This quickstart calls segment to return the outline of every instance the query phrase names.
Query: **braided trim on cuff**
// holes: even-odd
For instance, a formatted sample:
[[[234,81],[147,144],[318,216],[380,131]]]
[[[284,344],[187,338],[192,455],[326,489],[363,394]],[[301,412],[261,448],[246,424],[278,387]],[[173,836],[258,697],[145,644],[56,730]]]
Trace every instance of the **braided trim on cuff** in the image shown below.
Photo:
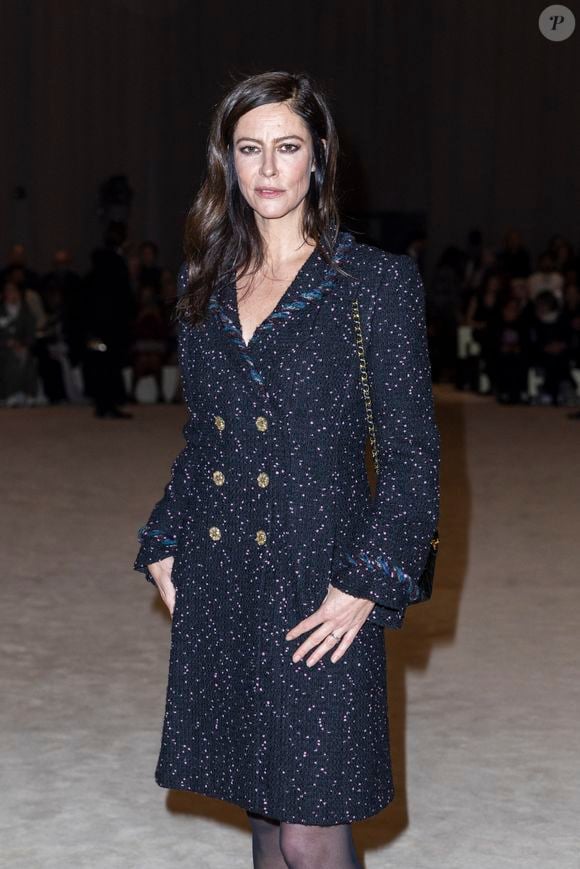
[[[156,528],[148,528],[148,526],[142,526],[138,532],[138,539],[141,544],[156,544],[172,548],[177,547],[177,540],[175,536],[167,533],[164,529]]]
[[[368,553],[363,552],[356,555],[346,553],[344,557],[346,562],[351,566],[356,567],[364,567],[373,572],[379,569],[383,574],[396,581],[405,588],[405,594],[409,601],[413,601],[418,597],[419,591],[417,584],[400,566],[393,564],[382,556],[371,557]]]

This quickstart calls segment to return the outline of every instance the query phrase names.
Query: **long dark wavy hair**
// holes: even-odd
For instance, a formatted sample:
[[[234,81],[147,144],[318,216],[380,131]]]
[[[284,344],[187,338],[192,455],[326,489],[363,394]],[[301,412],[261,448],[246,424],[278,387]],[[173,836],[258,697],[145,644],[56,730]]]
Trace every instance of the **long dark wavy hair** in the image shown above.
[[[339,230],[340,217],[335,186],[339,145],[334,122],[325,97],[308,74],[282,71],[270,71],[246,77],[231,88],[215,108],[208,137],[206,175],[187,216],[184,241],[184,250],[187,267],[187,287],[175,306],[174,316],[194,326],[204,318],[209,297],[222,280],[231,280],[239,269],[242,275],[247,274],[252,265],[257,270],[263,265],[265,253],[261,235],[255,221],[253,211],[239,189],[234,161],[233,136],[237,122],[246,112],[263,105],[273,103],[286,103],[305,123],[311,135],[315,168],[310,177],[310,186],[304,201],[302,232],[305,240],[312,237],[326,262],[332,263],[332,254]]]

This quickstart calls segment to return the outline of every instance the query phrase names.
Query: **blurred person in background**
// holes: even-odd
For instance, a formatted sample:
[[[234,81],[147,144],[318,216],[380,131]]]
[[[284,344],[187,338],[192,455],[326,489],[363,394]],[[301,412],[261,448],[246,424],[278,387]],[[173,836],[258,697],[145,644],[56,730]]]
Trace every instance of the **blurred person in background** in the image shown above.
[[[177,350],[177,327],[175,319],[171,315],[172,307],[178,297],[176,278],[174,273],[169,269],[163,269],[161,279],[161,299],[162,309],[166,326],[166,342],[167,346],[166,355],[166,364],[174,367],[178,365]],[[174,404],[184,404],[184,399],[182,389],[182,380],[178,376],[175,381],[175,386],[172,398],[169,400]]]
[[[482,286],[487,275],[492,271],[496,264],[495,254],[492,250],[484,246],[483,235],[479,229],[474,229],[469,232],[467,239],[467,244],[465,252],[465,262],[463,279],[464,291],[468,298],[472,292]]]
[[[138,297],[140,261],[137,243],[131,241],[127,241],[123,247],[123,254],[128,270],[130,286],[136,301]]]
[[[487,273],[481,286],[472,291],[468,299],[463,317],[464,324],[471,327],[473,340],[481,347],[480,356],[477,360],[477,371],[472,374],[472,384],[475,390],[479,392],[479,373],[485,373],[489,381],[489,388],[481,390],[483,395],[493,392],[495,379],[494,358],[495,351],[492,339],[492,328],[498,316],[498,297],[503,288],[503,277],[496,273]]]
[[[22,272],[21,286],[32,289],[36,289],[39,283],[38,274],[27,266],[27,258],[25,245],[17,243],[12,246],[8,253],[6,266],[0,272],[0,285],[3,285],[13,268],[19,268]]]
[[[67,398],[63,365],[63,360],[67,354],[67,347],[64,341],[63,317],[64,309],[64,299],[61,290],[56,286],[49,286],[44,294],[43,301],[46,316],[43,329],[36,335],[35,352],[38,362],[38,372],[47,399],[50,404],[57,404],[65,402]]]
[[[496,257],[499,270],[508,278],[515,277],[528,277],[531,271],[530,262],[530,253],[524,245],[519,231],[512,229],[505,234],[503,247],[497,252]]]
[[[535,297],[534,304],[535,311],[531,330],[533,362],[543,373],[543,382],[540,395],[540,403],[556,406],[569,403],[571,393],[575,389],[570,369],[569,348],[571,338],[569,323],[557,297],[550,290],[544,290]]]
[[[556,269],[553,255],[549,251],[545,251],[539,256],[537,270],[528,277],[528,284],[530,297],[533,301],[542,291],[550,291],[556,298],[560,304],[563,300],[563,289],[564,279],[562,274]]]
[[[13,265],[4,271],[6,281],[16,284],[22,291],[27,305],[35,320],[35,336],[38,337],[42,334],[46,324],[46,313],[41,296],[37,289],[31,286],[27,283],[29,272],[21,265]]]
[[[152,288],[155,292],[157,300],[161,298],[162,282],[163,271],[158,262],[159,248],[153,241],[143,241],[139,247],[139,264],[137,275],[138,287],[141,288],[145,287]]]
[[[154,287],[143,286],[140,291],[139,305],[133,329],[132,358],[132,368],[130,398],[131,403],[137,403],[136,390],[141,377],[153,376],[156,385],[157,393],[157,404],[165,401],[162,382],[163,366],[167,351],[167,328],[164,316],[157,298],[157,293]]]
[[[547,251],[551,254],[553,258],[554,268],[565,275],[570,271],[575,270],[576,266],[576,261],[572,244],[567,239],[560,235],[554,235],[550,240],[547,247]]]
[[[122,411],[118,405],[128,402],[123,379],[123,367],[128,364],[132,322],[136,313],[135,301],[130,285],[128,269],[124,259],[119,252],[118,236],[115,227],[111,227],[105,238],[105,246],[92,253],[92,268],[86,276],[84,283],[82,312],[84,339],[83,372],[86,394],[94,400],[95,416],[122,419],[131,418],[131,414]]]
[[[492,373],[493,390],[499,403],[506,404],[518,404],[527,402],[527,381],[530,358],[529,336],[527,326],[522,316],[518,300],[507,295],[503,297],[499,305],[499,314],[490,325],[489,352],[489,362]]]
[[[39,363],[39,373],[47,399],[50,403],[55,404],[70,400],[76,397],[69,387],[70,381],[70,367],[79,364],[81,356],[81,331],[80,327],[82,315],[80,308],[82,282],[79,275],[72,270],[72,260],[69,250],[59,249],[54,253],[52,270],[42,277],[39,288],[47,320],[37,340],[37,352]]]
[[[41,291],[47,310],[55,304],[57,299],[61,299],[61,320],[63,337],[67,347],[69,365],[76,367],[81,363],[84,351],[82,296],[83,286],[81,276],[73,269],[71,253],[65,248],[55,251],[52,270],[44,276],[41,282]]]
[[[37,365],[32,349],[36,336],[36,325],[34,316],[29,308],[23,291],[15,281],[5,280],[0,297],[0,404],[10,407],[30,406],[35,404],[38,390]]]
[[[465,259],[463,252],[457,247],[451,246],[444,250],[436,266],[433,277],[426,296],[426,306],[428,325],[429,352],[434,383],[446,379],[456,379],[458,375],[456,361],[457,351],[457,330],[461,314],[464,265]]]
[[[580,289],[576,280],[572,279],[565,284],[563,291],[563,317],[567,325],[568,336],[569,340],[569,356],[570,362],[573,368],[580,368]]]
[[[534,306],[530,294],[528,279],[519,277],[509,279],[506,293],[506,297],[514,300],[517,302],[520,319],[526,330],[529,336],[534,316]]]
[[[570,339],[569,349],[570,353],[570,363],[573,368],[580,369],[580,289],[575,275],[565,284],[564,291],[564,315],[568,324]],[[580,410],[567,415],[572,419],[580,421]]]

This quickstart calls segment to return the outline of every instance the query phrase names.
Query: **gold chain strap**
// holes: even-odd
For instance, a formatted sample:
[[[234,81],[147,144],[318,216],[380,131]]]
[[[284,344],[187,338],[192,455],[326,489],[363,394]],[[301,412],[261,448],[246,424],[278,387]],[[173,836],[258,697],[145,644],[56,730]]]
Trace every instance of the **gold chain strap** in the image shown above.
[[[378,477],[378,452],[375,429],[372,412],[372,407],[369,382],[368,377],[368,372],[365,355],[361,321],[358,299],[354,298],[352,299],[353,317],[356,339],[356,347],[359,359],[359,363],[361,378],[361,383],[364,401],[367,424],[371,446],[371,450],[375,469]],[[439,537],[437,531],[431,541],[431,546],[436,552],[439,544]]]
[[[366,418],[375,470],[378,476],[379,471],[378,460],[378,451],[373,417],[367,366],[364,349],[364,344],[358,299],[352,298],[353,313],[353,317],[356,339],[356,347],[359,359],[359,363],[362,389],[365,406]]]

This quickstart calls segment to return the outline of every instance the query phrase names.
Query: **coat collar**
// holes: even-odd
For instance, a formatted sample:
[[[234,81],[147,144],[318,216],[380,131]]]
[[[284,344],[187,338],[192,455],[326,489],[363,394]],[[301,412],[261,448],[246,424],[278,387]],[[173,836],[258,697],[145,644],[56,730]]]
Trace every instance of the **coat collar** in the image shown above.
[[[272,312],[256,329],[247,346],[244,342],[238,312],[235,281],[226,282],[210,296],[208,308],[214,322],[231,347],[253,381],[260,387],[265,388],[264,378],[258,366],[260,353],[271,340],[288,349],[308,338],[311,334],[319,307],[318,303],[329,293],[335,293],[346,285],[332,265],[328,264],[318,249],[315,249],[300,269],[292,282]],[[356,241],[351,233],[341,231],[338,235],[333,254],[333,263],[341,264],[347,260]]]
[[[333,266],[328,264],[318,249],[315,249],[302,266],[272,312],[256,329],[248,345],[248,349],[265,333],[278,330],[283,338],[285,330],[277,328],[291,321],[300,319],[302,313],[307,311],[311,303],[320,301],[327,293],[337,290],[340,276]],[[212,293],[209,300],[208,309],[221,323],[225,331],[232,335],[238,335],[242,345],[246,346],[242,336],[237,303],[235,281],[230,280]],[[352,234],[342,230],[338,235],[333,254],[333,263],[341,264],[348,256],[355,241]],[[293,337],[293,330],[288,330],[288,337]]]

